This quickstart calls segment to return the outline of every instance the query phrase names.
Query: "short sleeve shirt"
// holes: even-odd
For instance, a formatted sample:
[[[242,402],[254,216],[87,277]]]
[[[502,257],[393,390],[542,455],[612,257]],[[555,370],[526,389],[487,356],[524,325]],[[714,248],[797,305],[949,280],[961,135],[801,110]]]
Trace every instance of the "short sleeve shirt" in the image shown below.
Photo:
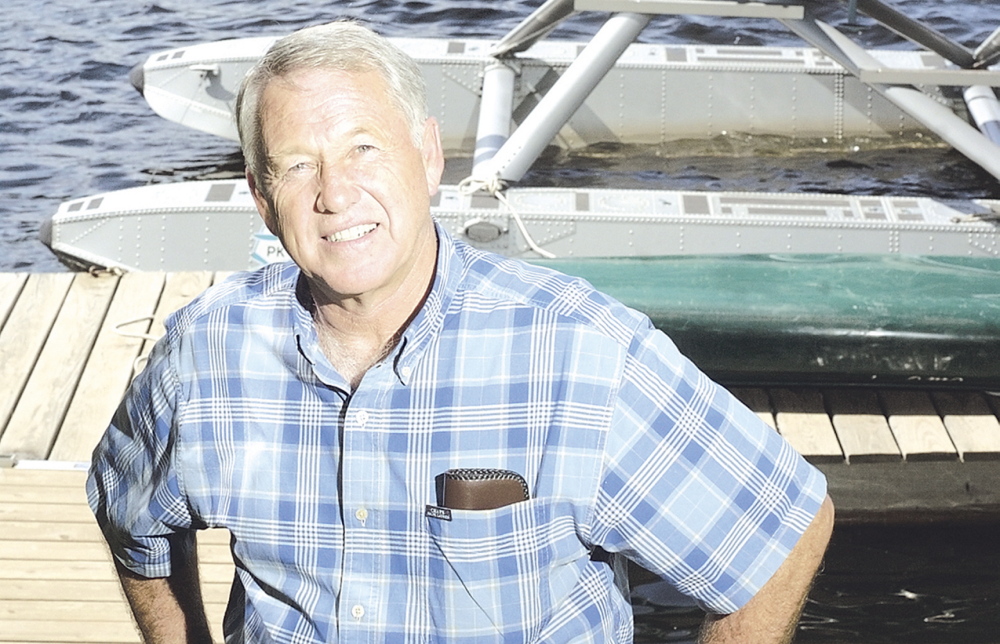
[[[689,362],[646,317],[602,294],[578,278],[481,251],[451,239],[440,227],[438,267],[431,292],[392,354],[369,370],[353,392],[320,349],[301,275],[291,263],[233,276],[175,314],[95,452],[88,488],[90,502],[117,559],[147,578],[167,576],[198,528],[229,529],[237,575],[226,618],[227,642],[629,642],[632,637],[631,607],[616,558],[627,556],[715,612],[732,612],[748,601],[781,564],[819,508],[826,491],[824,478],[767,425]],[[436,480],[453,468],[492,468],[517,472],[526,481],[530,498],[495,510],[439,510]]]

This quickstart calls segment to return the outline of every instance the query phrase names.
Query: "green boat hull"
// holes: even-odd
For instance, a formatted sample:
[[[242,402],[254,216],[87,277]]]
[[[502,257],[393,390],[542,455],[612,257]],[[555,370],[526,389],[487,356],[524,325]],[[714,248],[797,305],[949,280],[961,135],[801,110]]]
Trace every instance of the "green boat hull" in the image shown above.
[[[829,255],[787,256],[744,255],[550,260],[536,262],[585,279],[627,305],[646,313],[691,359],[716,380],[727,385],[892,385],[1000,389],[1000,259],[984,258]]]

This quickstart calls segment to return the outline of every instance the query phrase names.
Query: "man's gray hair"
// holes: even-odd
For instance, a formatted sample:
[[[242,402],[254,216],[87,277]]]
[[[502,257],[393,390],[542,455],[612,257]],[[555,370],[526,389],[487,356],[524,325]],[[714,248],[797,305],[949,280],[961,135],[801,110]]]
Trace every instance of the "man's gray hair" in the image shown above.
[[[276,41],[243,80],[236,103],[236,119],[240,140],[246,163],[265,192],[269,183],[268,162],[261,129],[261,95],[272,80],[286,77],[299,70],[324,69],[354,73],[375,71],[380,74],[387,84],[390,99],[395,102],[409,124],[414,145],[419,148],[422,144],[423,128],[427,115],[425,81],[414,60],[386,39],[360,24],[347,21],[339,21],[298,30]]]

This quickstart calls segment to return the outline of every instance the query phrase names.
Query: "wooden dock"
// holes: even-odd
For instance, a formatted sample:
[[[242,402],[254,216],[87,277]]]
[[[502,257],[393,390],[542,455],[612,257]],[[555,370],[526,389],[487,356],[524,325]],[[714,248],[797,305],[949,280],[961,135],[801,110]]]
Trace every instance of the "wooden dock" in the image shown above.
[[[104,274],[70,273],[0,274],[0,427],[0,642],[135,642],[139,641],[120,593],[108,555],[86,503],[83,486],[90,453],[127,386],[162,329],[163,318],[224,275],[205,272]],[[955,513],[984,514],[1000,512],[1000,398],[980,391],[775,388],[736,390],[737,395],[827,474],[840,521],[870,517],[930,517]],[[217,640],[221,640],[221,618],[233,573],[226,534],[211,530],[200,538],[204,593]]]

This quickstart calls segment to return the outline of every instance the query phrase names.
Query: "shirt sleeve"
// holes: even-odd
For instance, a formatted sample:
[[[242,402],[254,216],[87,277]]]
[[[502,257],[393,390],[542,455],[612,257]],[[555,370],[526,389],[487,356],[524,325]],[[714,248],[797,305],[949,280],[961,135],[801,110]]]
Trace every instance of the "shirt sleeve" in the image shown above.
[[[620,552],[660,576],[713,613],[732,613],[748,601],[777,570],[819,509],[826,492],[826,479],[774,430],[681,355],[667,336],[651,327],[636,336],[629,353],[608,439],[604,470],[595,507],[593,541],[607,550]]]
[[[95,449],[87,483],[88,500],[113,555],[122,565],[139,575],[150,578],[171,576],[171,560],[182,560],[193,545],[192,517],[182,492],[174,461],[176,442],[174,422],[179,386],[175,373],[171,368],[166,342],[160,341],[152,351],[147,366],[131,385],[105,433]]]

